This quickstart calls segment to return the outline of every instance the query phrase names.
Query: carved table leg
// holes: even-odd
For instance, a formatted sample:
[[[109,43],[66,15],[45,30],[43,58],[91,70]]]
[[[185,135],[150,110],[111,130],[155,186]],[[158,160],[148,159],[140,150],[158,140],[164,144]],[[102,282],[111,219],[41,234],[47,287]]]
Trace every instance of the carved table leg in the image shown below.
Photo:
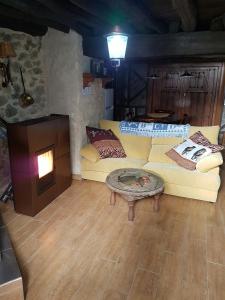
[[[110,201],[110,205],[113,205],[114,206],[116,202],[116,193],[112,191],[111,192]]]
[[[159,202],[161,193],[159,194],[154,195],[154,196],[153,210],[156,212],[158,212],[160,208],[160,203]]]
[[[135,201],[128,201],[128,208],[129,206],[128,215],[128,221],[133,221],[135,216],[134,209]]]

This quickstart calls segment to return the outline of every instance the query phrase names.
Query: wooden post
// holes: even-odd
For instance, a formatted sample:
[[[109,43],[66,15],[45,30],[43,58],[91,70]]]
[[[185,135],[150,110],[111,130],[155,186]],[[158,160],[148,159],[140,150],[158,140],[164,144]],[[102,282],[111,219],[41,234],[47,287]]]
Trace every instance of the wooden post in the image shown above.
[[[129,206],[128,215],[128,221],[133,221],[135,216],[134,208],[135,202],[136,201],[128,201],[128,208]]]
[[[114,206],[116,202],[116,193],[113,191],[111,191],[110,200],[110,205],[113,205]]]
[[[153,210],[156,212],[158,212],[160,208],[160,206],[159,202],[160,196],[162,194],[158,194],[154,196]]]

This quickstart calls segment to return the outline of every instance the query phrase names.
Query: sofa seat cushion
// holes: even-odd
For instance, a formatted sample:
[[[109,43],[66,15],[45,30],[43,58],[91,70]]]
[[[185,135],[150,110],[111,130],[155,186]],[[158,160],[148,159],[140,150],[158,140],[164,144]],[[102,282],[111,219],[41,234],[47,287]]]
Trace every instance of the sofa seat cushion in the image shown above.
[[[163,163],[149,162],[142,167],[147,171],[151,171],[159,175],[167,183],[196,188],[205,188],[206,190],[217,191],[220,185],[219,168],[216,168],[206,173],[203,173],[196,170],[192,171],[185,169],[177,165],[172,164],[168,163]]]
[[[81,164],[82,170],[85,171],[89,171],[104,172],[108,173],[116,169],[125,168],[141,168],[146,164],[146,160],[135,159],[126,157],[128,158],[108,158],[100,160],[94,163],[89,160],[85,159],[82,159]]]
[[[108,130],[111,129],[113,132],[119,139],[124,149],[127,156],[131,158],[142,159],[147,160],[151,147],[151,138],[147,137],[139,136],[134,136],[125,134],[121,134],[119,126],[120,122],[116,121],[102,120],[100,122],[100,128]]]
[[[166,151],[167,152],[176,145],[160,145],[154,144],[151,149],[150,152],[148,159],[149,162],[156,162],[165,163],[176,164],[176,162],[174,161],[166,155]]]

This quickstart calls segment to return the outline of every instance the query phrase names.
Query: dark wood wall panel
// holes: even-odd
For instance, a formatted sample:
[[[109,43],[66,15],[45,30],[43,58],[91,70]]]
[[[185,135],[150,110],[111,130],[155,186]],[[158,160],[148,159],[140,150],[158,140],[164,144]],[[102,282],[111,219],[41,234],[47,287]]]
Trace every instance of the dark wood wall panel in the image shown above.
[[[157,74],[158,78],[156,79],[149,79],[147,105],[147,113],[153,112],[157,109],[161,109],[174,111],[178,118],[182,119],[185,113],[190,117],[190,124],[198,126],[216,125],[220,125],[224,99],[224,63],[187,63],[185,64],[175,64],[153,65],[149,66],[149,74]],[[186,77],[182,76],[186,70],[192,77]]]

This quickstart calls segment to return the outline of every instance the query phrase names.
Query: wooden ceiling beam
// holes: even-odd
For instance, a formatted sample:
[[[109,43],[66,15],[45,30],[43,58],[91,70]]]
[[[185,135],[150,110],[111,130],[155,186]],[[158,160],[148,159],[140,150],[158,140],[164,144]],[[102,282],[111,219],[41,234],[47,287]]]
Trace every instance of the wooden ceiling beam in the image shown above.
[[[94,31],[103,32],[106,24],[95,18],[95,17],[84,12],[77,7],[77,8],[72,4],[69,2],[62,1],[48,0],[36,0],[37,2],[41,4],[48,9],[53,13],[54,13],[57,18],[57,19],[61,20],[64,24],[71,25],[71,28],[79,22],[79,23],[94,29]]]
[[[140,30],[140,26],[136,26],[134,23],[129,21],[126,12],[122,13],[118,13],[115,9],[110,8],[109,3],[104,3],[103,1],[99,0],[70,0],[70,2],[98,18],[100,20],[104,21],[108,26],[108,27],[105,31],[105,32],[109,32],[110,31],[117,25],[118,25],[122,28],[124,32],[131,33],[138,31],[143,30],[143,25]]]
[[[43,20],[43,24],[45,23],[46,24],[50,27],[55,28],[52,24],[61,24],[62,28],[64,27],[64,29],[60,31],[68,32],[69,31],[65,28],[71,28],[75,30],[79,33],[83,35],[87,35],[92,34],[92,30],[91,27],[83,26],[79,22],[79,20],[76,20],[75,16],[73,14],[73,19],[64,16],[51,11],[49,8],[34,0],[0,0],[0,3],[7,5],[14,9],[16,9],[23,13],[33,17],[37,19],[41,19]],[[60,30],[60,28],[57,29]],[[47,1],[42,1],[45,2]]]
[[[0,14],[0,27],[3,28],[7,28],[12,30],[17,31],[23,32],[29,34],[33,36],[41,36],[45,35],[48,29],[48,27],[43,25],[39,25],[21,20],[8,17],[6,17]]]
[[[131,35],[128,40],[127,48],[126,59],[147,59],[151,58],[174,57],[185,57],[211,55],[225,55],[225,32],[220,32],[204,31],[202,32],[196,32],[188,33],[182,32],[174,34],[155,35]],[[108,59],[108,51],[106,42],[103,37],[89,37],[83,39],[83,50],[85,55],[103,59]]]
[[[149,12],[146,8],[143,7],[143,3],[139,1],[134,1],[124,0],[114,1],[102,0],[106,3],[112,8],[110,9],[118,10],[122,10],[120,11],[124,12],[128,19],[129,19],[133,22],[140,33],[144,31],[145,32],[151,32],[153,31],[157,33],[164,33],[168,31],[164,23],[155,19]]]
[[[193,1],[194,0],[172,0],[172,3],[174,8],[179,16],[181,20],[181,26],[184,32],[190,32],[195,31],[197,24],[197,9]]]
[[[0,3],[0,15],[7,17],[9,17],[16,20],[20,20],[25,22],[30,23],[36,24],[48,27],[51,27],[57,30],[67,33],[69,32],[69,27],[51,20],[40,18],[38,18],[32,14],[33,15],[29,15],[22,12],[18,10],[8,6],[4,5],[1,4],[1,0]],[[5,1],[2,1],[7,3],[8,1],[9,0]]]
[[[20,0],[0,0],[0,3],[9,7],[13,9],[15,9],[27,15],[29,15],[33,17],[37,17],[38,16],[42,18],[43,19],[49,19],[55,21],[56,19],[53,14],[45,9],[41,5],[35,1],[32,0],[28,1],[24,0],[18,1]]]
[[[100,1],[96,0],[97,1],[89,0],[70,0],[71,3],[77,6],[103,21],[103,22],[108,23],[109,27],[110,25],[114,25],[112,19],[112,14],[109,10],[107,6],[108,5],[102,5],[102,3]]]

